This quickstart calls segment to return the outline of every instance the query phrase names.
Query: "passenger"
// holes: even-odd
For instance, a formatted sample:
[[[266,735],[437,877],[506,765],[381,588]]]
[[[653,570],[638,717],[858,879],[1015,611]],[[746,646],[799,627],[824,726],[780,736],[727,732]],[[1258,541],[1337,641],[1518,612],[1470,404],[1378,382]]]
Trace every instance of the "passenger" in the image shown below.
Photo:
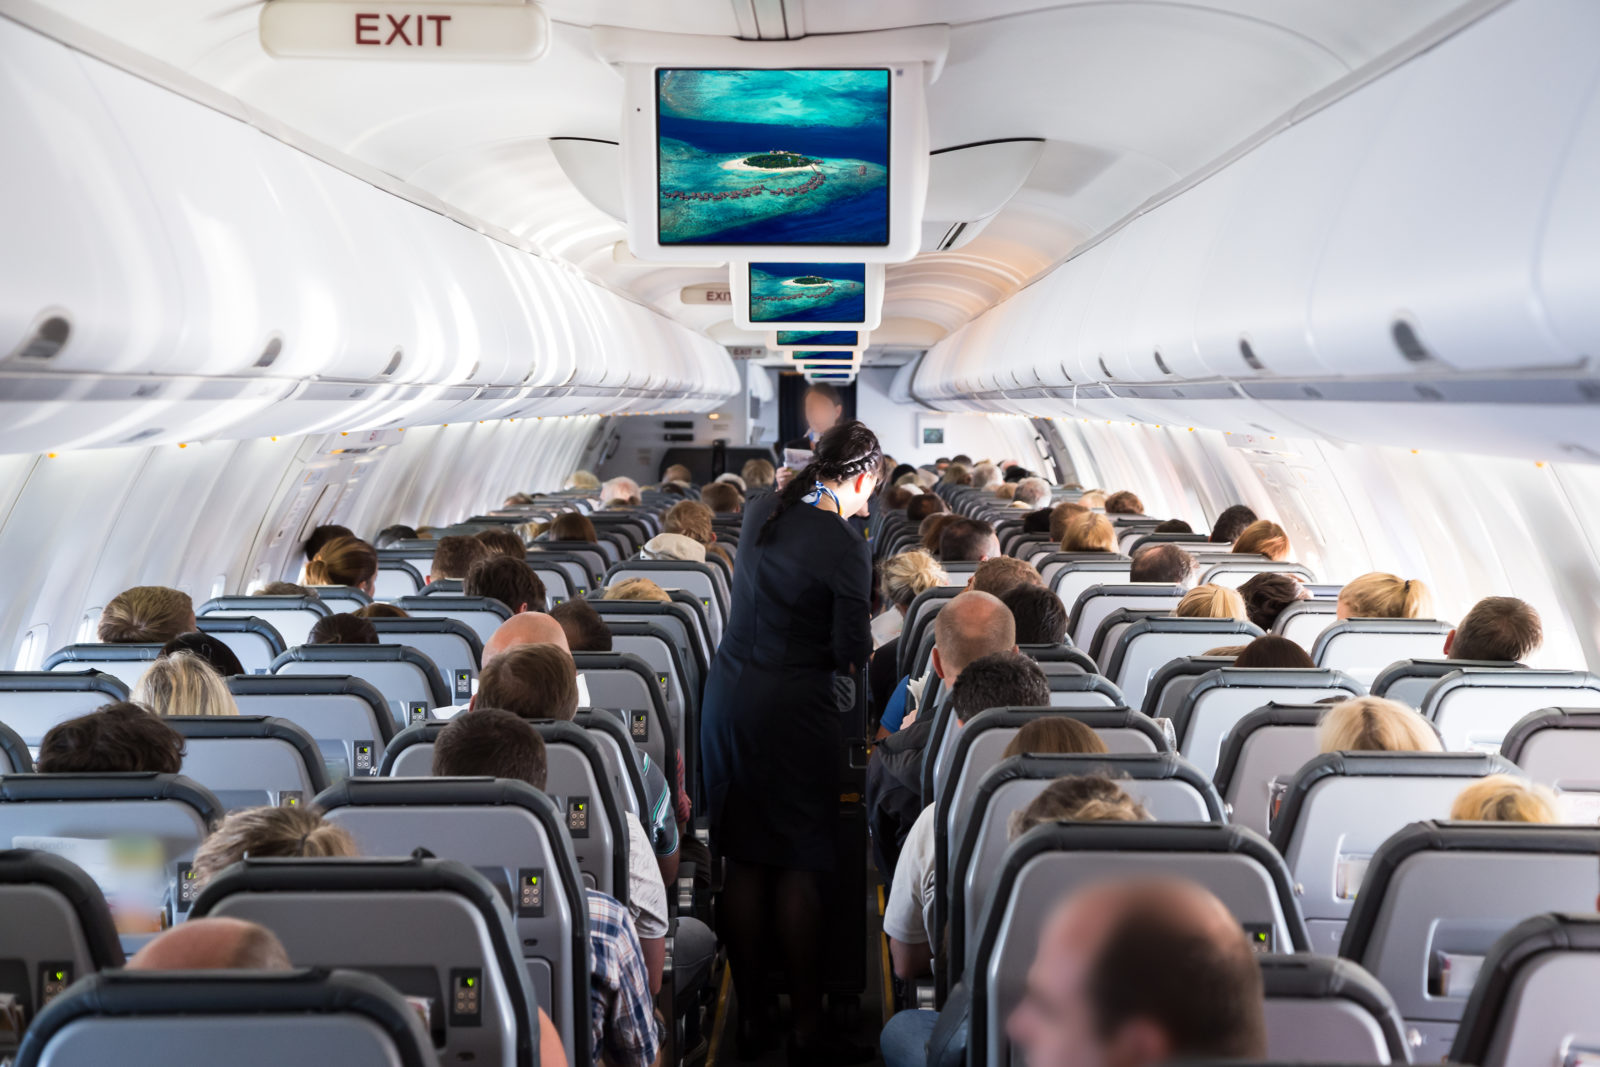
[[[481,776],[522,781],[543,792],[547,785],[548,765],[546,742],[523,716],[491,706],[483,706],[456,717],[436,736],[431,773],[436,777],[472,777]],[[645,960],[652,994],[660,991],[669,921],[665,883],[657,865],[651,840],[635,814],[625,811],[628,835],[628,907]]]
[[[160,934],[141,948],[125,965],[128,971],[186,971],[239,970],[273,972],[293,969],[287,950],[275,934],[265,927],[255,923],[228,917],[208,917],[187,921]]]
[[[1023,533],[1030,535],[1048,535],[1051,529],[1052,509],[1042,507],[1037,510],[1031,511],[1023,516],[1021,526]],[[1054,539],[1059,543],[1059,538]]]
[[[947,603],[934,620],[935,644],[932,653],[931,672],[940,678],[946,692],[968,663],[995,652],[1016,650],[1015,623],[1004,604],[990,594],[978,592],[964,592]],[[896,732],[916,719],[916,711],[931,679],[913,681],[909,676],[901,679],[880,720],[879,739]]]
[[[1430,618],[1434,610],[1433,597],[1427,585],[1419,580],[1404,580],[1392,574],[1373,572],[1361,576],[1346,584],[1339,593],[1336,615],[1338,622],[1353,618]]]
[[[1075,517],[1068,521],[1065,534],[1060,544],[1060,551],[1081,553],[1088,552],[1115,553],[1117,548],[1115,529],[1110,521],[1101,514],[1087,513]]]
[[[1113,493],[1105,500],[1105,512],[1109,515],[1143,516],[1144,507],[1142,500],[1131,492],[1126,490]]]
[[[973,459],[965,453],[960,453],[951,458],[950,463],[963,466],[969,469],[974,465]]]
[[[1264,572],[1252,576],[1237,588],[1245,603],[1248,620],[1265,631],[1271,631],[1280,615],[1290,604],[1309,598],[1310,594],[1300,582],[1291,575],[1279,572]]]
[[[1109,751],[1100,735],[1092,728],[1077,720],[1064,715],[1043,715],[1024,724],[1016,733],[1003,751],[1002,760],[1027,755],[1072,754],[1103,755]]]
[[[707,556],[707,545],[687,535],[669,532],[656,535],[642,547],[639,554],[641,559],[663,561],[684,561],[705,563]]]
[[[1028,504],[1017,505],[1013,503],[1015,492],[1015,483],[1003,482],[993,485],[993,494],[999,500],[1006,502],[1009,506],[1027,508]]]
[[[702,769],[713,841],[727,865],[722,897],[723,932],[740,1004],[752,1009],[741,1016],[738,1043],[742,1055],[754,1055],[777,1038],[762,1016],[771,1000],[766,981],[770,965],[780,962],[788,980],[791,1008],[791,1062],[859,1062],[872,1056],[822,1026],[824,879],[835,868],[842,724],[835,705],[835,672],[852,672],[863,679],[872,647],[869,613],[872,594],[871,548],[849,523],[877,494],[882,452],[875,434],[861,422],[840,422],[814,440],[813,458],[774,499],[764,499],[746,515],[730,616],[707,681],[701,707]],[[766,950],[773,930],[781,931],[779,961]]]
[[[586,599],[580,597],[568,600],[553,608],[549,614],[561,627],[566,637],[569,650],[574,653],[585,652],[611,652],[613,648],[613,634],[603,619]]]
[[[883,601],[889,606],[872,623],[873,638],[877,646],[869,665],[869,683],[873,708],[885,709],[898,677],[897,670],[900,637],[905,617],[915,597],[931,589],[942,587],[947,580],[947,575],[930,554],[919,549],[893,556],[882,565],[879,583]]]
[[[929,515],[920,522],[919,535],[921,548],[938,558],[943,528],[948,524],[955,521],[958,517],[947,511],[941,511]]]
[[[1190,590],[1180,601],[1172,614],[1179,617],[1247,620],[1243,599],[1236,590],[1213,584],[1204,584]]]
[[[325,819],[320,811],[311,806],[243,808],[229,813],[199,847],[193,861],[192,874],[196,889],[202,888],[221,872],[246,858],[350,858],[360,855],[354,839],[346,829]]]
[[[892,878],[883,920],[895,973],[907,982],[930,972],[938,932],[934,930],[936,823],[934,804],[922,805],[920,794],[921,766],[931,734],[931,714],[926,721],[908,727],[893,739],[897,744],[886,754],[882,745],[872,760],[880,765],[882,789],[874,794],[872,810],[874,847],[888,863],[879,869]],[[984,655],[970,664],[951,684],[951,709],[957,728],[985,710],[1000,707],[1048,707],[1050,696],[1048,680],[1037,664],[1013,651]],[[1092,739],[1083,742],[1102,754],[1106,748],[1094,731],[1084,728]],[[904,821],[907,814],[915,815],[908,825]]]
[[[1089,774],[1058,779],[1052,782],[1023,809],[1013,812],[1007,822],[1008,839],[1013,841],[1040,825],[1065,821],[1122,821],[1129,822],[1152,821],[1152,817],[1144,806],[1128,794],[1115,780],[1100,774]],[[1069,720],[1039,719],[1034,722],[1073,722]]]
[[[129,702],[117,702],[102,706],[90,714],[62,722],[51,728],[42,739],[34,766],[37,773],[111,774],[132,772],[170,774],[180,774],[184,749],[184,738],[143,705]]]
[[[945,472],[941,479],[942,484],[957,486],[970,486],[972,482],[972,476],[969,468],[965,465],[953,462]]]
[[[1107,498],[1106,492],[1098,489],[1092,489],[1083,493],[1078,502],[1083,506],[1093,511],[1099,510],[1103,511]]]
[[[1446,638],[1443,651],[1448,659],[1517,662],[1524,660],[1542,645],[1542,623],[1538,612],[1522,600],[1510,597],[1490,597],[1479,601],[1462,619]]]
[[[320,618],[311,628],[307,641],[308,645],[380,645],[378,632],[369,619],[350,613],[338,613]]]
[[[712,484],[730,484],[743,496],[748,490],[747,484],[741,475],[730,472],[725,472],[715,478]]]
[[[712,509],[699,501],[682,501],[669,509],[663,517],[662,528],[664,533],[683,535],[707,547],[716,540]]]
[[[674,464],[669,466],[662,472],[661,479],[662,485],[675,484],[687,489],[693,486],[693,473],[685,464]]]
[[[948,507],[940,496],[930,493],[926,493],[918,496],[909,502],[906,509],[907,519],[911,522],[920,524],[930,516],[939,513],[948,512]]]
[[[311,531],[303,545],[304,556],[308,562],[316,557],[325,546],[335,540],[342,538],[355,538],[354,532],[343,526],[330,524],[317,526]]]
[[[546,614],[528,612],[516,615],[501,624],[484,644],[481,666],[486,667],[495,658],[510,649],[529,645],[549,644],[569,653],[564,631],[558,622]]]
[[[841,423],[844,413],[842,398],[838,390],[826,382],[811,383],[806,390],[803,401],[803,416],[807,426],[805,434],[784,444],[783,449],[810,452],[815,450],[824,434]]]
[[[481,559],[471,565],[463,582],[462,591],[465,596],[491,598],[505,605],[514,615],[524,612],[544,612],[546,608],[546,588],[537,573],[520,558],[498,555]]]
[[[510,558],[520,562],[526,559],[527,547],[522,538],[511,529],[503,527],[494,527],[477,532],[474,537],[488,549],[490,554],[488,558],[498,556]]]
[[[640,496],[640,486],[632,479],[621,475],[608,480],[602,485],[600,498],[602,506],[613,505],[620,501],[626,506]]]
[[[988,461],[976,465],[972,470],[972,487],[979,490],[992,490],[1003,481],[1003,476],[998,468]]]
[[[1257,554],[1266,556],[1270,560],[1281,562],[1289,558],[1290,544],[1286,533],[1281,526],[1268,520],[1258,520],[1245,528],[1231,547],[1234,554]]]
[[[369,619],[401,619],[410,617],[409,613],[395,605],[383,602],[375,602],[364,606],[351,613],[360,618]]]
[[[1017,481],[1012,506],[1033,509],[1043,508],[1051,499],[1051,490],[1049,485],[1044,479],[1034,476],[1030,476]]]
[[[566,489],[588,492],[598,491],[602,485],[594,473],[586,469],[577,469],[567,480]],[[530,503],[534,502],[530,498]]]
[[[967,518],[955,518],[941,527],[938,554],[942,563],[963,562],[981,562],[1000,555],[998,539],[993,526],[986,522]]]
[[[236,655],[230,647],[212,635],[197,631],[178,635],[166,643],[159,654],[158,659],[181,653],[193,654],[204,660],[223,678],[231,677],[247,673]]]
[[[1060,544],[1065,540],[1070,522],[1078,516],[1091,514],[1091,509],[1078,502],[1063,502],[1054,506],[1050,511],[1049,537],[1053,542]]]
[[[578,511],[560,513],[552,521],[547,531],[548,539],[552,541],[598,543],[598,534],[591,520]]]
[[[256,596],[285,596],[302,597],[321,600],[316,592],[305,585],[283,581],[273,581],[265,584],[249,595]]]
[[[665,603],[672,603],[672,598],[664,589],[652,580],[640,577],[628,579],[610,586],[605,590],[604,599],[611,600],[632,600]]]
[[[1438,752],[1443,750],[1438,734],[1430,723],[1415,711],[1399,702],[1365,695],[1333,705],[1318,724],[1319,751],[1324,753],[1338,751],[1383,751]]]
[[[1302,647],[1293,641],[1277,635],[1266,635],[1253,640],[1238,653],[1234,666],[1244,668],[1310,669],[1317,666]]]
[[[1174,544],[1158,544],[1141,549],[1134,557],[1130,568],[1129,581],[1135,583],[1157,583],[1177,585],[1187,588],[1193,584],[1198,566],[1195,556]]]
[[[372,543],[377,548],[384,548],[391,547],[401,540],[418,540],[417,530],[409,526],[396,524],[388,526],[382,529]]]
[[[967,590],[985,592],[1002,599],[1011,591],[1021,585],[1033,585],[1043,588],[1043,580],[1038,571],[1022,560],[1006,556],[994,555],[982,561],[967,583]]]
[[[746,462],[741,469],[741,477],[746,481],[746,494],[764,490],[771,491],[775,480],[775,466],[769,461],[758,457]]]
[[[179,652],[160,657],[147,668],[133,688],[131,699],[159,716],[238,716],[239,710],[225,680],[204,658],[189,652]]]
[[[1058,907],[1043,931],[1023,999],[1007,1021],[1007,1034],[1031,1067],[1084,1067],[1093,1063],[1137,1067],[1182,1059],[1261,1059],[1266,1053],[1263,984],[1256,957],[1237,920],[1213,894],[1193,883],[1168,878],[1104,882],[1076,892]]]
[[[1187,522],[1180,519],[1170,519],[1162,522],[1152,529],[1151,533],[1162,534],[1193,534],[1193,527]]]
[[[1013,615],[1016,640],[1019,646],[1059,646],[1065,643],[1069,618],[1065,606],[1056,594],[1040,585],[1024,584],[1012,589],[1000,598]]]
[[[378,562],[377,552],[372,546],[355,537],[342,537],[326,542],[306,566],[306,580],[309,585],[347,587],[356,589],[370,597],[374,594]]]
[[[503,502],[502,507],[506,509],[524,508],[533,506],[536,502],[536,498],[525,492],[518,492],[510,495]]]
[[[1219,543],[1233,544],[1248,526],[1257,521],[1257,514],[1245,505],[1234,505],[1225,509],[1218,517],[1213,526],[1209,539],[1211,543]]]
[[[1506,774],[1494,774],[1478,779],[1461,792],[1453,803],[1449,818],[1454,821],[1505,822],[1540,824],[1555,824],[1561,822],[1556,795],[1549,788]]]
[[[129,589],[113,598],[102,611],[97,628],[99,640],[105,643],[166,643],[179,635],[198,629],[192,601],[189,595],[178,590],[159,586],[142,586]]]
[[[457,535],[438,539],[427,580],[429,584],[440,581],[458,581],[463,580],[473,564],[490,556],[490,550],[480,541],[473,537]]]
[[[1204,651],[1201,655],[1205,658],[1224,658],[1236,662],[1237,658],[1245,651],[1247,645],[1231,645],[1217,647]]]
[[[738,515],[743,509],[743,493],[735,486],[725,482],[717,482],[705,487],[701,494],[701,503],[715,515]]]
[[[897,486],[890,488],[884,492],[882,498],[885,509],[889,511],[899,511],[903,513],[915,494],[909,489]]]

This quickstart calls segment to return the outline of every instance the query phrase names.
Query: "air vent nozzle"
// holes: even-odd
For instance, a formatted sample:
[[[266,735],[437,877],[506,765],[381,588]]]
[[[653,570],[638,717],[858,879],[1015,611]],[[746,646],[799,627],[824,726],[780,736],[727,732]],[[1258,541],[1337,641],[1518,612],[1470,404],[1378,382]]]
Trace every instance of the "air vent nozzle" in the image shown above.
[[[1255,353],[1251,344],[1247,338],[1241,337],[1239,341],[1239,349],[1241,357],[1247,366],[1253,370],[1260,371],[1264,370],[1264,364]]]
[[[55,358],[69,341],[71,333],[71,322],[62,314],[49,314],[38,323],[11,355],[18,361],[43,362]]]
[[[255,368],[264,369],[272,366],[278,360],[283,348],[283,342],[280,336],[274,335],[267,340],[261,353],[254,364]]]
[[[387,377],[392,375],[400,368],[404,355],[403,348],[396,347],[386,368],[381,372],[381,376]]]
[[[1403,319],[1396,319],[1391,326],[1391,336],[1402,357],[1411,363],[1423,363],[1432,361],[1435,357],[1425,348],[1412,325]]]

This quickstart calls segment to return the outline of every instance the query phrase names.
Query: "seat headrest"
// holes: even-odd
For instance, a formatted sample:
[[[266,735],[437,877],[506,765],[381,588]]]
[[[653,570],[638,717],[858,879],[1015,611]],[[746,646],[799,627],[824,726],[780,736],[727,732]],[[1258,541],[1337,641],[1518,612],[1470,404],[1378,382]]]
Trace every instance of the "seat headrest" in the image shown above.
[[[192,807],[207,825],[213,825],[224,813],[223,805],[211,791],[183,775],[143,772],[127,772],[107,774],[53,773],[0,775],[0,802],[21,802],[174,800]]]
[[[101,889],[80,867],[53,853],[27,849],[0,850],[0,885],[44,885],[64,897],[74,910],[88,946],[91,957],[99,968],[123,966],[124,954],[116,928]]]
[[[1448,1060],[1455,1062],[1482,1062],[1501,1021],[1509,1025],[1510,1019],[1502,1020],[1509,996],[1521,970],[1537,957],[1550,952],[1600,952],[1600,914],[1567,914],[1549,913],[1524,920],[1497,940],[1488,953],[1463,1013],[1463,1023],[1456,1035]]]

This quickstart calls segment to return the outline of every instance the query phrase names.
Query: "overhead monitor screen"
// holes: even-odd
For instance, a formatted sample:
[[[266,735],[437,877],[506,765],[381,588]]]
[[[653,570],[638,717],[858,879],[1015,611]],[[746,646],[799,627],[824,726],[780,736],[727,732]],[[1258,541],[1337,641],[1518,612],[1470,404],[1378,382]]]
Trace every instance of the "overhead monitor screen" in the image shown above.
[[[859,333],[855,331],[823,330],[778,330],[776,334],[776,348],[804,348],[816,346],[853,348],[857,346]]]
[[[701,69],[661,68],[656,71],[656,122],[658,165],[658,242],[663,245],[809,246],[883,246],[889,244],[890,70],[884,69]]]
[[[863,323],[867,316],[866,285],[866,265],[859,263],[751,263],[748,268],[749,318],[752,323],[780,322]]]
[[[797,361],[818,362],[824,361],[849,363],[855,360],[855,353],[851,351],[795,351],[792,358]]]
[[[826,380],[835,380],[848,381],[853,380],[854,375],[844,372],[828,372],[826,373],[816,373],[808,375],[809,379],[813,381]]]

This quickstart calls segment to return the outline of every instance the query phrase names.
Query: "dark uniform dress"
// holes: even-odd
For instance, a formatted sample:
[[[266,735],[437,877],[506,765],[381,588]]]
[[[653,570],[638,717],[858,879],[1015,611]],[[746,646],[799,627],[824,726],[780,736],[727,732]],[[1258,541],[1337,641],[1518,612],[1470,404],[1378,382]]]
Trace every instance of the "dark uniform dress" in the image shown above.
[[[710,672],[702,705],[701,757],[714,843],[723,855],[748,863],[803,870],[833,870],[838,837],[839,772],[843,755],[843,725],[834,692],[833,674],[856,667],[860,685],[872,646],[870,627],[871,554],[866,540],[835,513],[800,502],[778,517],[764,539],[758,535],[780,499],[775,493],[749,507],[732,588],[731,616]]]

